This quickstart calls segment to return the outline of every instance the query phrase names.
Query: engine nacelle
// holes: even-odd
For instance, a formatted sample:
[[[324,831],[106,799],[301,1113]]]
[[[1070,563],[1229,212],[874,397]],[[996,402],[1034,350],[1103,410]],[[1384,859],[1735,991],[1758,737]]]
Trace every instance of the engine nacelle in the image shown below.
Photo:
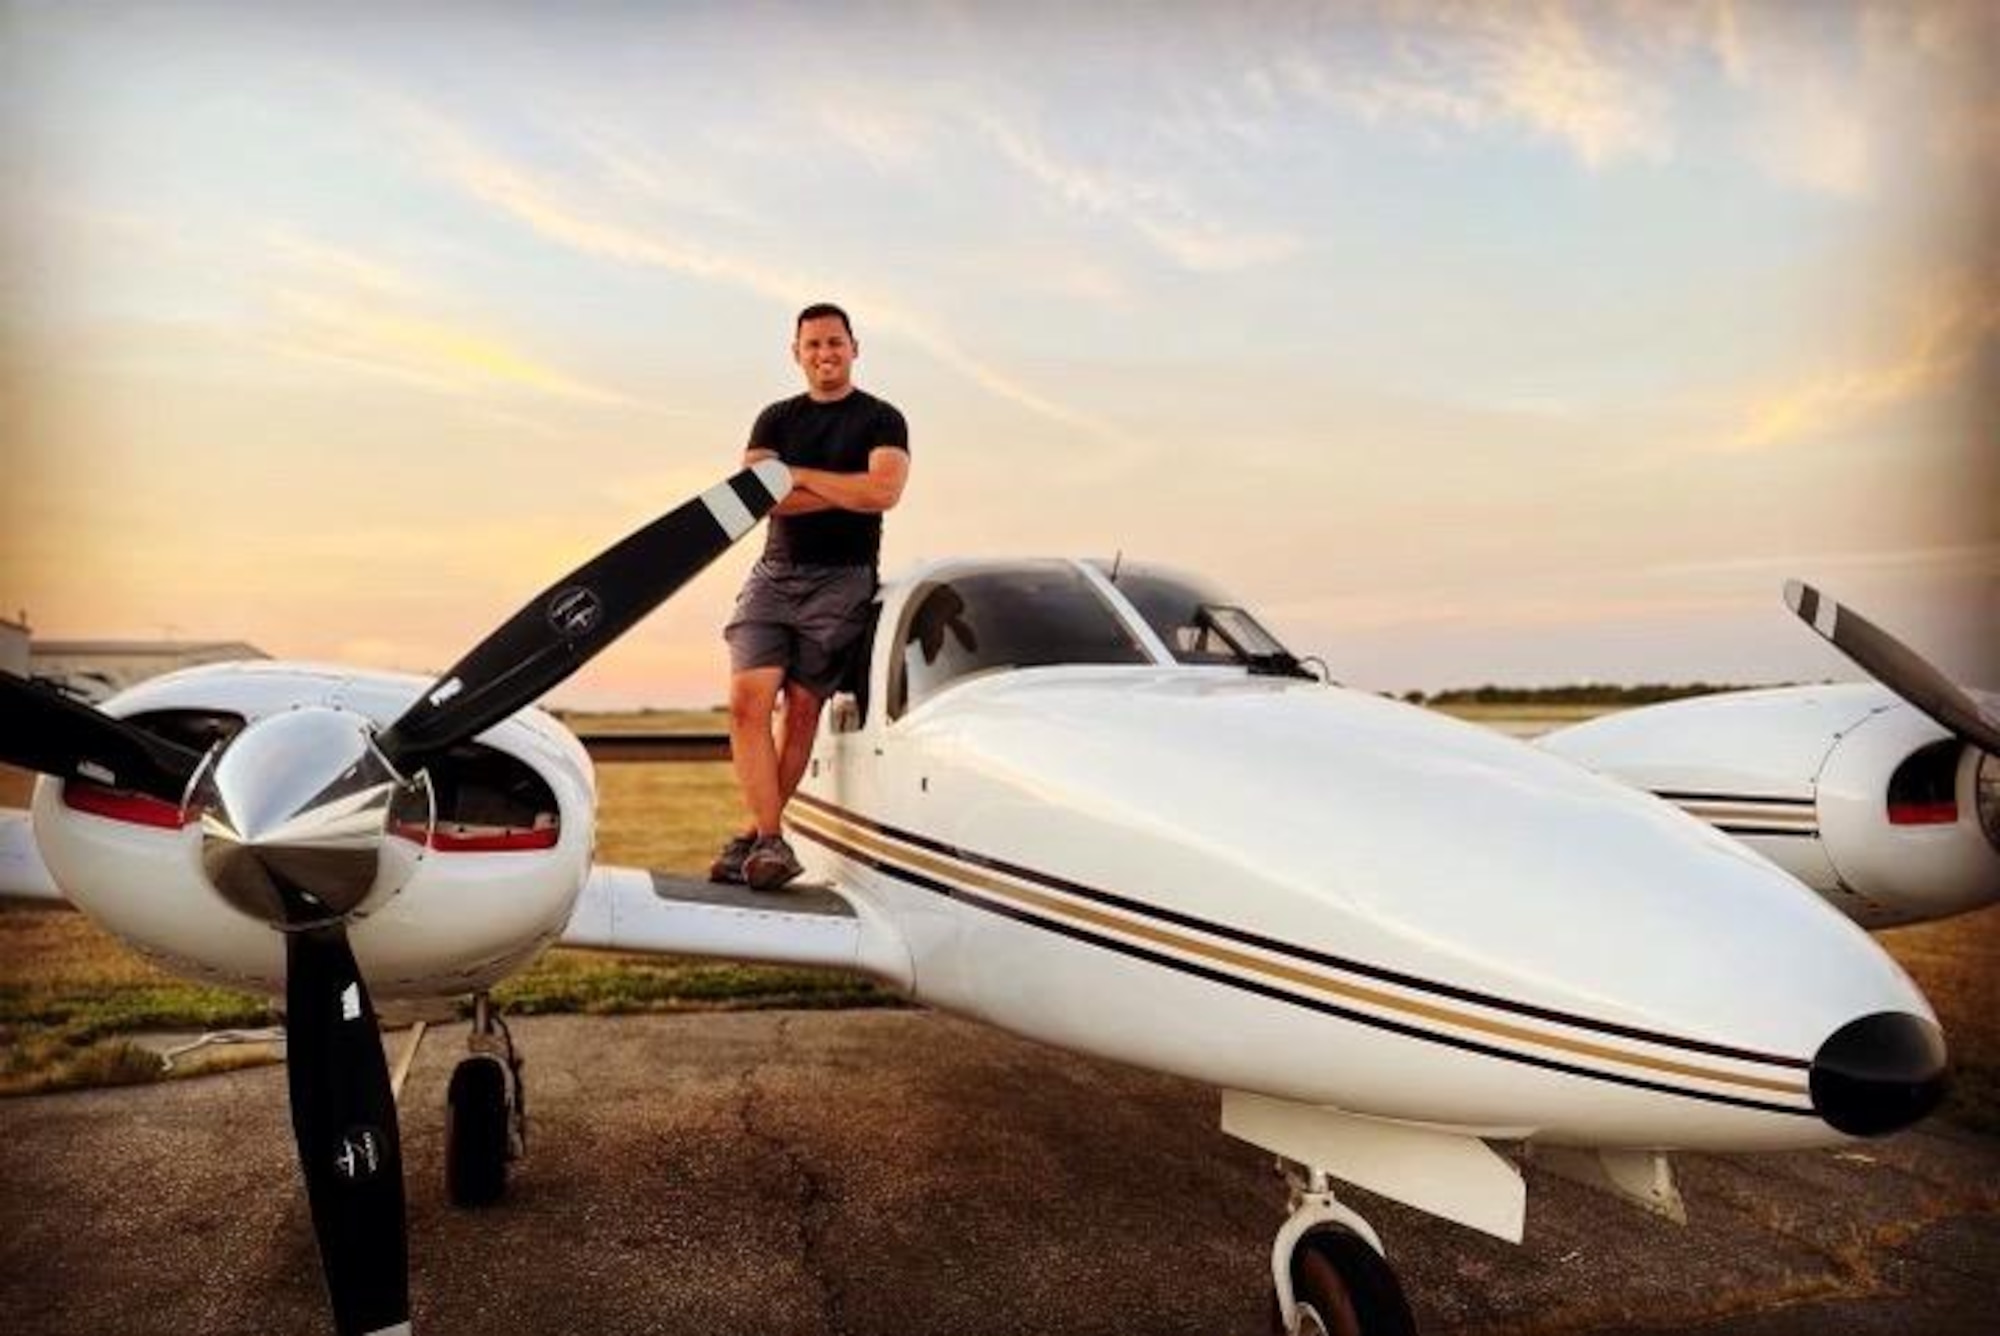
[[[2000,901],[2000,760],[1963,745],[1923,714],[1880,685],[1794,687],[1698,698],[1619,713],[1551,733],[1540,740],[1543,748],[1675,803],[1777,863],[1865,927],[1884,927],[1942,918]]]
[[[357,959],[377,996],[448,995],[482,990],[520,967],[560,935],[589,871],[594,843],[594,781],[587,755],[571,734],[547,715],[532,708],[427,761],[436,819],[399,821],[391,812],[390,839],[422,845],[416,865],[394,894],[371,897],[355,909],[348,934]],[[178,973],[282,995],[285,976],[285,944],[267,920],[224,898],[203,868],[202,829],[180,807],[136,794],[44,778],[37,786],[32,819],[40,857],[67,898],[134,948]],[[151,728],[200,750],[256,721],[304,707],[385,726],[428,684],[416,677],[270,665],[216,665],[152,679],[105,704],[120,717],[147,716]]]

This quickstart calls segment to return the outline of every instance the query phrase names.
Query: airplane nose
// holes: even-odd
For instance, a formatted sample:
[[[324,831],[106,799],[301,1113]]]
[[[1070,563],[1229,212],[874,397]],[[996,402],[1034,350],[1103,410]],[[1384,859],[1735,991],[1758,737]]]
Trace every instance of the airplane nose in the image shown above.
[[[1941,1102],[1948,1087],[1948,1058],[1942,1031],[1928,1020],[1903,1012],[1878,1012],[1845,1024],[1821,1045],[1810,1067],[1810,1090],[1815,1111],[1833,1129],[1855,1136],[1876,1136],[1899,1130],[1924,1118]]]

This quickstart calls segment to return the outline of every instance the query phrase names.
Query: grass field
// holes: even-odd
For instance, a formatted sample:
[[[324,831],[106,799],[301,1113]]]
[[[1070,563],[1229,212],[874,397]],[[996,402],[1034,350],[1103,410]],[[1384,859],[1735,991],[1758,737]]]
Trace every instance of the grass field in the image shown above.
[[[0,1094],[71,1085],[154,1079],[158,1063],[132,1046],[129,1035],[141,1030],[269,1024],[269,1009],[261,999],[181,981],[149,966],[77,913],[11,906],[0,910]],[[555,950],[499,990],[503,1004],[521,1011],[616,1012],[774,1006],[877,1006],[892,1000],[871,985],[827,972]],[[1931,998],[1951,1039],[1960,1077],[1949,1108],[1954,1117],[1989,1130],[2000,1130],[2000,906],[1943,923],[1886,932],[1879,937]],[[605,862],[691,872],[704,869],[719,839],[741,819],[732,782],[724,762],[600,766],[599,857]],[[627,731],[632,720],[653,717],[660,727],[703,732],[721,725],[709,711],[572,720],[589,731]],[[0,768],[0,806],[24,806],[28,787],[23,775]]]
[[[1519,704],[1490,704],[1475,702],[1454,702],[1430,707],[1455,717],[1475,722],[1513,726],[1540,724],[1549,729],[1594,718],[1606,713],[1606,708],[1600,705],[1553,703]]]
[[[593,734],[668,735],[696,733],[727,733],[728,719],[726,709],[663,709],[615,712],[564,712],[559,716],[568,727],[580,736]]]
[[[81,915],[57,908],[0,907],[0,1095],[158,1079],[159,1063],[131,1040],[140,1031],[249,1027],[273,1024],[272,1010],[263,998],[188,982],[151,966]],[[561,1012],[609,1013],[773,1007],[878,1006],[895,1000],[867,982],[834,972],[557,949],[503,985],[494,995],[504,1008],[522,1013]],[[599,857],[603,862],[702,873],[721,838],[741,820],[733,782],[725,762],[602,766],[599,775]],[[0,767],[0,807],[26,805],[30,783],[19,772]]]
[[[1877,938],[1905,968],[1931,1001],[1949,1038],[1955,1069],[1955,1087],[1947,1109],[1963,1123],[2000,1133],[2000,905],[1954,919],[1879,933]]]

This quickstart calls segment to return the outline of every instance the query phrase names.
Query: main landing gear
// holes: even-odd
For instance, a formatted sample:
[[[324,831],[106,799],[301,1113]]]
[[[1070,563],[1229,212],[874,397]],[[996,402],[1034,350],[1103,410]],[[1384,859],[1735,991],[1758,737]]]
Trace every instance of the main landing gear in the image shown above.
[[[1416,1328],[1399,1280],[1384,1257],[1375,1231],[1359,1216],[1336,1200],[1328,1175],[1282,1158],[1278,1162],[1290,1189],[1290,1216],[1277,1233],[1272,1252],[1274,1295],[1272,1331],[1278,1336],[1414,1336]]]
[[[494,1011],[487,993],[474,995],[474,1013],[468,1043],[470,1054],[458,1063],[448,1087],[445,1126],[445,1182],[447,1198],[456,1207],[478,1207],[493,1204],[504,1194],[508,1162],[525,1154],[526,1124],[522,1064],[504,1021]]]

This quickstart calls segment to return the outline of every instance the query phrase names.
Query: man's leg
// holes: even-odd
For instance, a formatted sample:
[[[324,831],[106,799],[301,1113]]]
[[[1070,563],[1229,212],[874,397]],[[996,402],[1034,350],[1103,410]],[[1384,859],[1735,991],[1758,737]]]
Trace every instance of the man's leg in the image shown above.
[[[783,807],[799,780],[809,756],[818,709],[817,699],[809,692],[787,686],[783,689],[786,702],[782,741],[773,745],[767,715],[762,737],[766,755],[771,759],[767,781],[761,776],[754,800],[758,837],[746,853],[742,865],[743,880],[755,890],[773,891],[793,880],[803,871],[795,852],[778,831]],[[732,707],[732,733],[736,736],[738,712]]]
[[[777,753],[772,734],[772,713],[785,675],[782,667],[748,669],[731,675],[729,703],[732,761],[747,812],[759,835],[777,835],[783,802]]]
[[[789,680],[783,688],[785,706],[778,754],[777,771],[780,810],[788,802],[800,783],[810,759],[823,699],[813,691]]]
[[[788,682],[783,689],[785,707],[780,739],[773,752],[770,798],[771,825],[766,826],[761,809],[758,814],[758,838],[747,852],[742,865],[743,881],[759,891],[775,890],[796,878],[803,870],[795,852],[777,831],[783,807],[797,786],[809,761],[819,710],[819,698],[809,690]],[[772,744],[767,730],[765,737],[767,748]]]

